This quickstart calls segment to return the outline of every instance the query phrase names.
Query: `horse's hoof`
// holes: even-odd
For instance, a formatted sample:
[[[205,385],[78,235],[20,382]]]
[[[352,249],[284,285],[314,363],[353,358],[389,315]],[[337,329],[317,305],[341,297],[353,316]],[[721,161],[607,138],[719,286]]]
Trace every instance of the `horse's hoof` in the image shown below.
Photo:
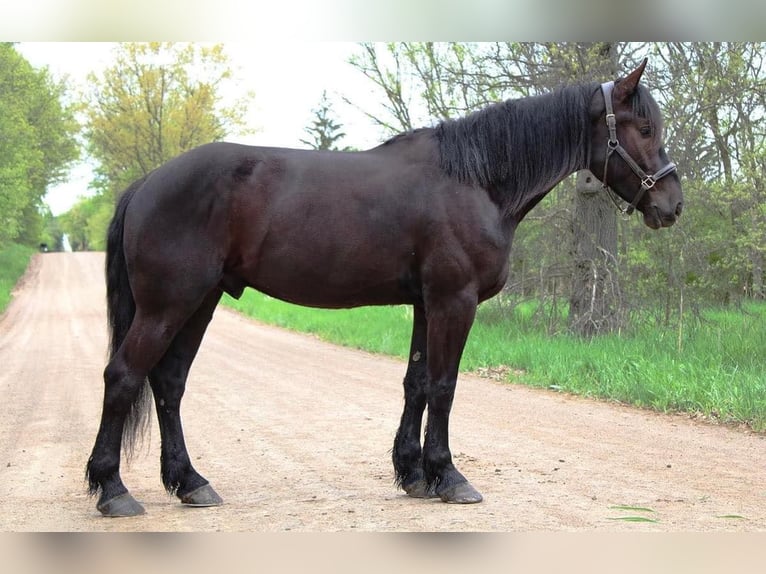
[[[144,507],[127,492],[119,495],[108,500],[97,504],[97,508],[103,516],[110,517],[128,517],[141,515],[145,513]]]
[[[194,507],[203,507],[218,506],[223,504],[223,500],[208,483],[202,486],[181,497],[181,502],[186,505]]]
[[[472,504],[481,502],[483,499],[482,495],[467,481],[458,483],[437,492],[442,501],[455,504]]]
[[[437,495],[433,487],[429,487],[425,479],[419,479],[402,486],[403,490],[411,497],[418,498],[435,498]]]

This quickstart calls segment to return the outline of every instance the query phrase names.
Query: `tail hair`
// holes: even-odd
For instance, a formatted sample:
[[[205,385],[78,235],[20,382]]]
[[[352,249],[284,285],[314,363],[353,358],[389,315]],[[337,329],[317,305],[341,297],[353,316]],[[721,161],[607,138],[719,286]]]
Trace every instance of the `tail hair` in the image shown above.
[[[147,178],[143,177],[134,182],[121,194],[107,232],[106,270],[106,285],[107,313],[109,332],[109,359],[113,358],[125,339],[136,312],[135,301],[130,284],[123,244],[124,225],[127,208],[134,195]],[[149,427],[149,417],[151,402],[151,394],[148,381],[145,379],[133,401],[123,428],[122,443],[128,459],[133,455],[136,444],[142,441]]]

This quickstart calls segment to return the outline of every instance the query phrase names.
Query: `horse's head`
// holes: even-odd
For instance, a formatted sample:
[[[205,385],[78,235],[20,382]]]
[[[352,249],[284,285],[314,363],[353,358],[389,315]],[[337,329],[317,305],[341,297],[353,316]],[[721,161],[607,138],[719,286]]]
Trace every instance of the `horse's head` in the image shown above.
[[[630,213],[637,208],[643,215],[644,223],[652,229],[673,225],[681,213],[683,205],[682,188],[673,163],[668,159],[662,144],[663,122],[659,107],[645,86],[638,84],[648,60],[644,60],[640,66],[626,77],[603,85],[594,95],[591,104],[591,157],[589,169],[624,200],[630,204],[624,211]]]

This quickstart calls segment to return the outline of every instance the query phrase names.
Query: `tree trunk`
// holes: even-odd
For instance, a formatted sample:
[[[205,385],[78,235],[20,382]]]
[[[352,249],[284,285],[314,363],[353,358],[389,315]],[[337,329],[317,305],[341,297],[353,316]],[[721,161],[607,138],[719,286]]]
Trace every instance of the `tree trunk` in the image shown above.
[[[577,174],[573,228],[573,266],[572,289],[570,300],[569,326],[571,331],[581,336],[588,337],[617,330],[622,326],[623,312],[618,278],[617,253],[617,223],[616,210],[605,190],[601,190],[601,183],[590,171],[584,170]]]
[[[615,208],[606,191],[601,188],[601,182],[587,169],[577,174],[573,223],[573,271],[569,321],[570,330],[584,338],[617,330],[622,326],[622,309],[618,276],[617,255],[618,251],[617,236],[617,217]],[[616,76],[619,69],[617,49],[615,42],[604,42],[597,45],[600,61],[600,72]]]
[[[751,249],[752,275],[752,298],[757,299],[766,299],[766,290],[764,287],[764,262],[763,253],[756,249]]]

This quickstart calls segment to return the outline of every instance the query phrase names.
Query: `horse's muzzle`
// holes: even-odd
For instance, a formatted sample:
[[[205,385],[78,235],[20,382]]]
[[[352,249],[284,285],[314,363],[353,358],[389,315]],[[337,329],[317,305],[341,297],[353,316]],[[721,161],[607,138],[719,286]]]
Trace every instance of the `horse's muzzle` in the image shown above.
[[[664,211],[655,203],[651,203],[643,213],[645,225],[655,230],[664,227],[669,227],[676,223],[683,210],[683,203],[679,201],[672,212]]]

